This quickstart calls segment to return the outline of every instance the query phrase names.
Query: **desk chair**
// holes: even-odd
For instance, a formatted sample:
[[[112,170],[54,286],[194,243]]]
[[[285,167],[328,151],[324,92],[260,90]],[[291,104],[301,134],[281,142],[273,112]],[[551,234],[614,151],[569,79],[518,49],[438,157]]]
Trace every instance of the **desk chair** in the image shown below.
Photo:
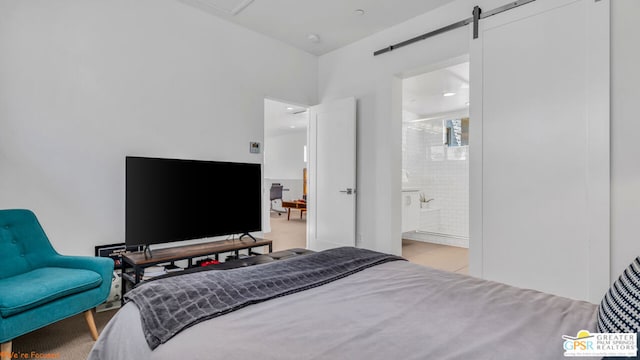
[[[288,212],[282,205],[282,198],[283,186],[279,183],[272,183],[270,190],[270,199],[271,203],[270,206],[270,210],[277,213],[279,216],[283,213]]]

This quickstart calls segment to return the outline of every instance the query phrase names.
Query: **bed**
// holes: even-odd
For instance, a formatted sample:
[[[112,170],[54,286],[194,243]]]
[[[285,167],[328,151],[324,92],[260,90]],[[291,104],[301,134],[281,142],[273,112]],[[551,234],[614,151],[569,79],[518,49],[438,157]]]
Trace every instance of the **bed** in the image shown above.
[[[180,330],[168,340],[151,347],[147,333],[143,331],[143,308],[131,301],[124,305],[107,325],[89,355],[89,360],[150,359],[334,359],[563,359],[563,335],[573,335],[584,329],[592,332],[596,330],[597,305],[421,266],[393,257],[386,261],[382,261],[321,284],[247,305],[189,325]],[[280,261],[225,271],[240,276],[251,268],[254,276],[280,264],[327,254],[334,249]],[[163,308],[167,305],[154,298],[152,307]],[[190,274],[177,277],[183,284],[189,281]],[[361,252],[365,250],[350,248],[349,251]]]

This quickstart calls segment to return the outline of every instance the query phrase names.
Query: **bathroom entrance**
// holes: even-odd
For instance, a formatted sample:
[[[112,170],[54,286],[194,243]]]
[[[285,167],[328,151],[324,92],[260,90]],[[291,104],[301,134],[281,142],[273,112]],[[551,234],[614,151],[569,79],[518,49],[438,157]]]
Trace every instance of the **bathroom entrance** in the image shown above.
[[[438,69],[403,79],[402,84],[402,222],[403,256],[413,262],[450,271],[468,273],[469,221],[469,121],[469,62],[465,60],[451,63]]]

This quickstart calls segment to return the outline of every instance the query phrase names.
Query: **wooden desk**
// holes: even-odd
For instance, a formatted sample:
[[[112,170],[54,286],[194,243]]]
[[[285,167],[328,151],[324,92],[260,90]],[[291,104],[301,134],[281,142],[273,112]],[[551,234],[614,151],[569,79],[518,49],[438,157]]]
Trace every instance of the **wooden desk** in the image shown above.
[[[126,253],[122,255],[123,264],[121,296],[126,292],[126,281],[130,282],[134,285],[141,281],[144,268],[165,263],[171,263],[181,260],[188,260],[188,268],[194,266],[192,262],[193,258],[213,255],[217,261],[219,253],[234,252],[237,258],[240,250],[248,249],[251,254],[251,249],[259,247],[267,246],[270,254],[273,250],[271,240],[257,238],[255,242],[251,239],[246,239],[224,240],[205,243],[152,250],[153,257],[149,258],[145,257],[144,252],[136,252]],[[133,268],[133,273],[128,273],[124,272],[128,266]]]
[[[300,211],[300,217],[302,220],[303,213],[306,212],[306,201],[298,200],[295,200],[291,201],[282,201],[282,207],[287,208],[287,220],[290,220],[290,217],[291,209],[299,209]]]

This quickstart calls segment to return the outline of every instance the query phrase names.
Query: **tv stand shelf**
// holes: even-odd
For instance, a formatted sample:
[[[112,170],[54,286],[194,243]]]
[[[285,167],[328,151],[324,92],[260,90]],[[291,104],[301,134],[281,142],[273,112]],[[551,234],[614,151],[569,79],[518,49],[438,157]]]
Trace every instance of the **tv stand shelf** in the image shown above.
[[[256,238],[256,242],[252,239],[243,239],[225,240],[153,250],[152,257],[145,256],[144,251],[127,253],[122,255],[123,267],[121,295],[125,294],[127,281],[135,285],[141,281],[144,268],[164,263],[171,263],[182,260],[187,260],[189,269],[193,266],[193,258],[213,255],[217,261],[219,253],[234,252],[237,258],[240,250],[248,249],[250,253],[253,248],[268,246],[269,252],[272,252],[272,240]],[[133,267],[133,273],[127,274],[124,270],[128,267]]]

